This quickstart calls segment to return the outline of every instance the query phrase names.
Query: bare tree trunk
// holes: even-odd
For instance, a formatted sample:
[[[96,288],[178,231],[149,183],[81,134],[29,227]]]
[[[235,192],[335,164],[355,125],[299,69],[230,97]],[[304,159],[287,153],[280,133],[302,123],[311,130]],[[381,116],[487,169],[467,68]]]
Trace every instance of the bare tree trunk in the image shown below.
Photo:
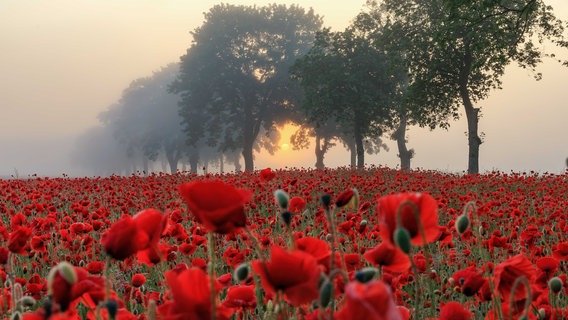
[[[191,154],[189,159],[190,169],[190,173],[197,173],[197,169],[199,156],[197,154],[193,153],[194,154]]]
[[[407,149],[406,142],[406,136],[405,138],[407,124],[406,115],[403,110],[399,113],[400,117],[400,122],[398,127],[394,133],[392,134],[392,138],[396,140],[399,153],[398,155],[400,159],[401,163],[401,170],[405,171],[410,169],[410,163],[413,156],[413,151]]]
[[[468,143],[469,147],[468,164],[468,174],[479,174],[479,146],[481,145],[482,141],[478,134],[479,108],[474,108],[468,90],[468,84],[471,66],[473,60],[470,48],[470,39],[464,39],[464,47],[465,51],[464,56],[464,63],[460,72],[459,79],[459,87],[461,98],[465,108],[468,125]]]
[[[324,169],[325,167],[324,162],[324,158],[325,152],[321,144],[321,140],[322,138],[318,135],[317,134],[315,140],[316,144],[315,148],[316,162],[315,167],[318,169]]]
[[[242,154],[244,159],[245,165],[245,171],[252,172],[254,169],[254,162],[252,141],[248,142],[247,142],[243,145],[243,149]]]
[[[355,132],[355,136],[354,134],[356,148],[357,160],[357,168],[360,169],[364,168],[364,151],[363,138],[360,132],[359,131],[357,126],[356,125]]]

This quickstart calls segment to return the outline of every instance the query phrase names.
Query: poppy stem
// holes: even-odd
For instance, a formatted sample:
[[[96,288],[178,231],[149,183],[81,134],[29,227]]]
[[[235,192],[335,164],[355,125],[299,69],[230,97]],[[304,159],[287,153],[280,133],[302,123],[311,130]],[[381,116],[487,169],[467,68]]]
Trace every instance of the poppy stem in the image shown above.
[[[215,232],[208,232],[208,250],[209,266],[210,288],[211,313],[211,319],[214,320],[216,319],[216,303],[215,274]]]
[[[526,293],[526,297],[524,306],[523,311],[523,316],[528,316],[528,315],[532,301],[532,294],[530,286],[530,283],[526,277],[522,276],[516,278],[513,284],[510,295],[509,310],[509,315],[508,319],[511,320],[513,319],[513,312],[515,305],[515,297],[519,284],[521,284],[525,287]]]
[[[105,284],[105,301],[109,301],[110,299],[110,290],[111,284],[109,276],[110,274],[111,261],[111,257],[107,255],[106,260],[104,272]]]
[[[330,238],[330,244],[331,254],[329,271],[330,273],[330,281],[332,281],[331,276],[334,272],[335,264],[335,250],[336,236],[334,218],[335,211],[326,206],[324,210],[325,210],[325,214],[328,221],[328,226]],[[330,309],[329,319],[332,320],[334,312],[335,306],[334,291],[334,287],[333,282],[331,282],[331,300],[329,304],[329,311]]]

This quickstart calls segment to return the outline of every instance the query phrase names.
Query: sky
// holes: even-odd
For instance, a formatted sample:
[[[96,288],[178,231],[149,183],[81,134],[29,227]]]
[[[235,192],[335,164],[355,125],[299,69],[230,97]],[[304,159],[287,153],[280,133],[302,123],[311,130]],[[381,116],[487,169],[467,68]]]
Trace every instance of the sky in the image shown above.
[[[148,76],[171,62],[177,62],[191,44],[190,32],[203,23],[203,13],[219,2],[204,0],[1,0],[0,9],[0,177],[14,175],[24,176],[31,174],[58,176],[62,174],[90,175],[77,169],[68,157],[78,135],[99,124],[97,115],[119,100],[123,90],[135,79]],[[489,98],[479,103],[483,115],[478,126],[485,136],[480,149],[480,170],[563,172],[568,154],[568,103],[567,98],[568,68],[548,60],[537,69],[543,73],[543,80],[536,82],[531,73],[513,65],[507,68],[503,81],[503,90],[492,92]],[[408,147],[416,149],[412,167],[453,172],[467,170],[467,148],[465,116],[452,124],[450,130],[411,128],[408,132]],[[323,16],[324,24],[337,31],[342,31],[362,8],[365,0],[337,1],[325,0],[299,1],[278,1],[311,9]],[[315,159],[312,149],[299,153],[283,147],[275,156],[256,154],[255,168],[313,167]],[[398,163],[396,144],[387,140],[390,150],[365,158],[368,164],[396,167]],[[330,167],[348,165],[349,157],[345,149],[339,146],[329,152],[324,162]],[[557,17],[568,20],[568,0],[544,0],[554,7]],[[275,1],[228,1],[227,3],[262,6]],[[568,59],[568,54],[558,51],[558,57]],[[285,145],[287,134],[287,130],[281,143]],[[545,44],[545,49],[555,49]]]

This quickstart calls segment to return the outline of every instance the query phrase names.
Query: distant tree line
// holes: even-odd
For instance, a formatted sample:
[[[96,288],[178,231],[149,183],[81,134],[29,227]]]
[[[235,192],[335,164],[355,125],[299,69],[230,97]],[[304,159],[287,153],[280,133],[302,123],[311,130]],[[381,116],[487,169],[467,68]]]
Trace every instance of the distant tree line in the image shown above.
[[[109,133],[127,158],[141,159],[143,170],[148,171],[147,162],[161,159],[175,173],[181,165],[189,164],[191,171],[196,172],[198,164],[223,166],[226,161],[239,170],[241,154],[245,170],[254,171],[254,152],[267,151],[272,154],[278,149],[278,127],[289,122],[300,127],[291,140],[294,149],[308,148],[313,138],[317,168],[323,168],[325,153],[337,143],[342,143],[351,153],[350,165],[363,168],[365,153],[376,153],[385,148],[384,135],[396,141],[401,169],[409,169],[414,150],[407,148],[407,127],[414,125],[431,128],[448,128],[450,120],[460,118],[460,107],[465,111],[468,127],[468,173],[479,173],[479,148],[482,142],[478,129],[481,108],[476,105],[494,89],[500,89],[505,67],[513,61],[533,71],[547,54],[537,45],[545,40],[561,47],[567,47],[564,24],[542,0],[500,0],[496,1],[442,0],[371,0],[344,31],[335,32],[323,27],[321,16],[295,5],[241,6],[225,4],[216,5],[205,14],[205,23],[192,32],[193,42],[178,63],[168,65],[149,77],[135,80],[123,93],[121,99],[100,116],[103,131]]]

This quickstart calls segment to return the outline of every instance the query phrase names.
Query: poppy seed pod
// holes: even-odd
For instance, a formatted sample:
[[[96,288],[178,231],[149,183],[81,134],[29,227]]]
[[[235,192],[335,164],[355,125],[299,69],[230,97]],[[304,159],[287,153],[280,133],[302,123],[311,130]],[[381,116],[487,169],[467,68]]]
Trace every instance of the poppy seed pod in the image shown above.
[[[367,267],[360,270],[356,271],[355,275],[355,279],[358,281],[362,283],[366,283],[373,279],[377,273],[377,269],[371,267]]]
[[[456,221],[456,229],[459,234],[463,234],[469,228],[470,222],[469,218],[465,214],[464,216],[463,214],[459,216]]]
[[[242,264],[240,264],[234,272],[234,279],[238,282],[240,282],[245,281],[249,274],[249,268],[248,264],[244,263]]]
[[[323,308],[327,307],[331,299],[332,283],[326,279],[322,284],[319,289],[320,295],[320,303]]]
[[[289,196],[284,190],[280,189],[279,189],[274,192],[274,197],[276,202],[280,208],[282,210],[286,210],[288,209],[289,201],[290,200]]]
[[[402,227],[398,227],[395,232],[394,235],[394,241],[395,243],[404,253],[409,254],[411,249],[410,236],[409,231]]]
[[[320,200],[324,208],[328,209],[330,207],[332,199],[331,195],[327,194],[323,194],[320,198]]]
[[[105,302],[104,307],[107,309],[109,316],[110,319],[116,319],[116,315],[118,311],[118,306],[119,308],[117,301],[111,299]]]
[[[291,221],[292,217],[292,214],[288,211],[286,210],[282,212],[281,213],[280,215],[286,226],[290,226]]]
[[[557,277],[554,277],[550,279],[548,283],[549,288],[553,293],[557,294],[562,290],[563,284],[561,279]]]

